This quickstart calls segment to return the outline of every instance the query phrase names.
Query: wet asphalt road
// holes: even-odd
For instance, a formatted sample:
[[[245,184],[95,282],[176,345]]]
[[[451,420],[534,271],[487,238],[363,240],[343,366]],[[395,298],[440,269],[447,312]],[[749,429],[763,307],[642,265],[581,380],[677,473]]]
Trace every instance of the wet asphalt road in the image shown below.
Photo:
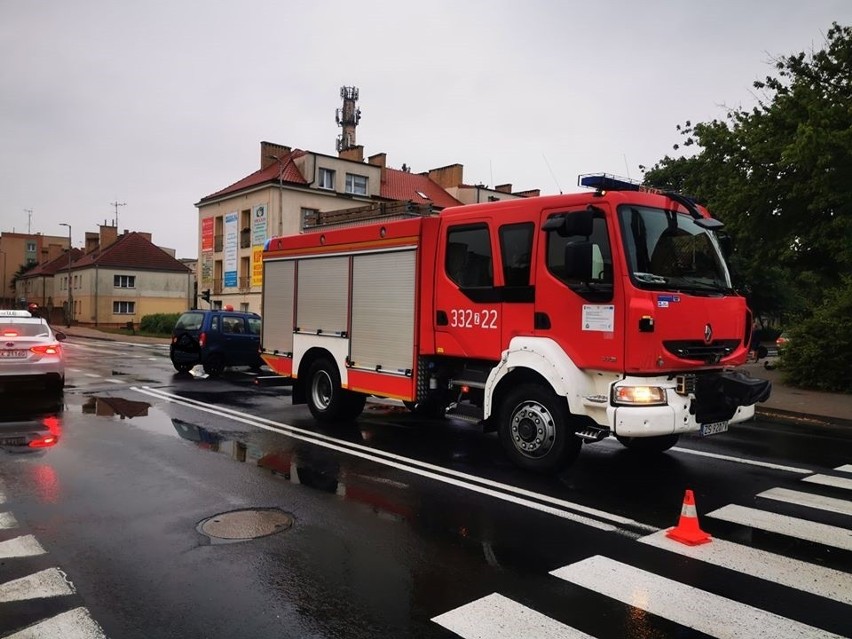
[[[557,476],[541,477],[518,470],[505,459],[496,440],[461,422],[423,420],[396,406],[372,401],[356,424],[319,428],[304,407],[292,407],[287,387],[262,383],[246,370],[231,371],[218,381],[174,373],[164,348],[72,339],[67,348],[69,387],[58,403],[37,395],[3,395],[0,419],[28,425],[39,436],[58,435],[58,444],[30,454],[0,451],[0,636],[65,636],[72,617],[82,636],[139,637],[574,637],[644,637],[755,636],[852,636],[852,512],[850,506],[852,438],[848,429],[754,422],[712,439],[682,439],[676,450],[652,460],[638,458],[610,440],[586,447],[577,463]],[[243,509],[275,509],[292,517],[292,527],[248,542],[223,543],[196,530],[206,518]],[[686,488],[694,490],[702,529],[714,536],[699,558],[684,557],[684,545],[653,546],[654,532],[676,524]],[[67,576],[66,587],[43,585],[56,568]]]

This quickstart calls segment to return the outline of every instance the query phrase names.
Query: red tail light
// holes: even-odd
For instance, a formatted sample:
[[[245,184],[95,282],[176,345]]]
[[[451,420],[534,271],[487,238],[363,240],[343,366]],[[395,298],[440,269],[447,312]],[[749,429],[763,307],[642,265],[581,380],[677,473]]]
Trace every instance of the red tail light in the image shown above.
[[[31,347],[30,350],[35,353],[40,354],[58,354],[60,351],[60,346],[57,342],[56,344],[40,345]]]
[[[58,438],[52,435],[47,435],[35,440],[29,442],[28,447],[35,448],[45,448],[55,446],[58,442]]]
[[[199,338],[199,347],[204,348],[206,344],[206,334],[205,332],[201,332]]]
[[[6,337],[16,337],[19,335],[17,331],[12,329],[8,329],[10,330],[4,330],[3,332],[3,336]]]

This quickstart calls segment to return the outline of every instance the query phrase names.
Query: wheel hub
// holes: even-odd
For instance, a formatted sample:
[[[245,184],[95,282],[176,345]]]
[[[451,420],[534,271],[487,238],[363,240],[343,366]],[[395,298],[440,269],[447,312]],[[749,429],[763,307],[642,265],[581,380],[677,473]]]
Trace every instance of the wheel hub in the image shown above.
[[[312,387],[312,398],[316,406],[324,409],[328,408],[331,401],[332,387],[332,383],[330,377],[326,371],[318,371],[313,380]]]
[[[546,455],[553,445],[555,436],[555,426],[553,417],[545,407],[535,402],[525,402],[517,408],[512,418],[511,425],[512,440],[517,450],[526,456],[539,457]]]

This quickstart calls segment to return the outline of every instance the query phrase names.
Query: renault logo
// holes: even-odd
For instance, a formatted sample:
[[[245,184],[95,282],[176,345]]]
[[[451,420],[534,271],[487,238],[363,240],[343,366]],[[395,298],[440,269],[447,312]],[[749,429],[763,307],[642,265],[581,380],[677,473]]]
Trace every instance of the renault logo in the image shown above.
[[[705,324],[704,333],[704,340],[705,344],[710,344],[712,340],[713,333],[711,324]]]

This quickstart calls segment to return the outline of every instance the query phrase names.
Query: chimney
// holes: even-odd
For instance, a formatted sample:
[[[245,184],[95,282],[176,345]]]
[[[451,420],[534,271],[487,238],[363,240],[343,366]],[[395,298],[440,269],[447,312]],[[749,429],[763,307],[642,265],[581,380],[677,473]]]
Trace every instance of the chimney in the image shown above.
[[[103,249],[115,242],[118,236],[117,231],[117,227],[113,226],[103,225],[99,227],[99,248]]]
[[[134,232],[149,242],[152,242],[152,234],[149,232],[138,232]]]
[[[498,191],[498,192],[510,194],[512,193],[512,185],[510,184],[501,184],[503,185],[498,185],[494,187],[494,190]]]
[[[339,151],[339,158],[359,162],[363,162],[364,158],[364,152],[363,154],[364,147],[361,145],[355,145]]]
[[[382,168],[386,168],[386,153],[380,153],[368,157],[368,163],[371,165],[378,166]]]
[[[448,166],[429,170],[428,177],[440,186],[445,189],[457,187],[463,184],[463,165],[459,164],[454,164]]]
[[[282,161],[291,152],[291,148],[287,146],[265,141],[261,141],[261,160],[260,169],[263,170],[273,164],[277,164],[275,157],[281,158]]]
[[[522,197],[540,197],[540,189],[533,189],[531,190],[521,191],[513,194]]]
[[[98,249],[99,245],[99,234],[92,232],[85,232],[85,253],[88,254]]]

